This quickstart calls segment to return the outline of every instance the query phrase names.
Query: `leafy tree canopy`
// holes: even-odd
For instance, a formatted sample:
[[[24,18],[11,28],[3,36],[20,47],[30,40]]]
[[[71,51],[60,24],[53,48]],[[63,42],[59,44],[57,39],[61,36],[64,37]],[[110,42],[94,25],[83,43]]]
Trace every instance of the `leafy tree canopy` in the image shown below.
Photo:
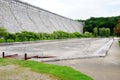
[[[0,37],[2,37],[6,36],[8,32],[7,31],[5,28],[1,27],[0,28]]]
[[[81,22],[85,21],[84,32],[92,32],[93,34],[93,30],[96,26],[96,28],[100,28],[105,27],[106,28],[110,28],[111,33],[113,34],[113,30],[117,23],[118,23],[118,19],[120,19],[120,16],[115,16],[117,17],[91,17],[90,19],[84,20],[76,20],[80,22]]]

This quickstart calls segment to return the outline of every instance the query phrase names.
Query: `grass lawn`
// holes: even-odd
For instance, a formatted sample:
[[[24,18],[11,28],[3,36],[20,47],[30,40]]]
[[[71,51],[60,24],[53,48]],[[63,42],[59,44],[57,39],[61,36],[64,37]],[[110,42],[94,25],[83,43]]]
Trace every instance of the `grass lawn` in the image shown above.
[[[94,80],[92,78],[80,72],[75,70],[70,67],[65,66],[61,66],[49,64],[41,63],[33,61],[18,60],[14,59],[4,59],[0,58],[0,65],[4,66],[7,65],[12,65],[10,64],[21,66],[19,67],[24,67],[31,68],[31,70],[32,70],[39,73],[44,73],[52,75],[58,78],[58,80]]]

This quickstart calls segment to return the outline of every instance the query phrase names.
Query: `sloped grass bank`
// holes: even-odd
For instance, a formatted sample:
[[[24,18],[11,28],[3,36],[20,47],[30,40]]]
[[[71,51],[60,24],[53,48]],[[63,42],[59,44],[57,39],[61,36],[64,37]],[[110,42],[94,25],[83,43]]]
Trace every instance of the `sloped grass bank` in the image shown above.
[[[61,66],[49,64],[41,63],[33,61],[18,60],[14,59],[1,59],[0,57],[0,65],[11,65],[9,64],[19,65],[20,67],[24,67],[31,68],[31,70],[42,73],[44,73],[52,75],[58,78],[58,80],[94,80],[92,78],[80,72],[75,70],[70,67],[65,66]]]

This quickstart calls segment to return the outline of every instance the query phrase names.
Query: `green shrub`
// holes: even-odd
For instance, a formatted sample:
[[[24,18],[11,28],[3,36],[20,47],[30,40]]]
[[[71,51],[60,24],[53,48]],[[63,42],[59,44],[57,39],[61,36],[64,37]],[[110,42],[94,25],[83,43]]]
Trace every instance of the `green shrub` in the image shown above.
[[[95,27],[93,30],[94,36],[97,37],[98,35],[98,28]]]
[[[54,31],[53,34],[54,35],[56,39],[64,39],[69,38],[69,33],[62,31]]]
[[[52,33],[46,33],[44,32],[38,33],[26,31],[24,31],[16,33],[13,34],[13,33],[6,32],[5,34],[0,36],[0,40],[1,38],[0,42],[18,42],[29,41],[42,40],[46,40],[61,39],[75,38],[88,37],[93,37],[93,34],[88,32],[87,32],[84,34],[78,33],[80,32],[75,32],[71,33],[59,30],[60,31],[55,31]],[[4,30],[3,32],[5,32]]]
[[[99,35],[102,37],[109,37],[111,33],[109,28],[106,28],[102,27],[104,28],[99,28]]]
[[[106,28],[106,37],[109,37],[111,33],[110,29],[108,28]]]
[[[4,43],[5,41],[5,40],[1,38],[0,41],[0,43]]]
[[[84,37],[88,38],[93,37],[93,34],[89,32],[85,32],[84,35]]]
[[[14,42],[14,40],[12,39],[7,39],[7,42]]]
[[[119,45],[120,47],[120,41],[118,41]]]
[[[7,29],[3,28],[5,27],[0,27],[0,37],[5,37],[6,36],[8,32]]]
[[[76,38],[80,38],[84,36],[78,32],[73,32],[75,33],[71,33],[73,34],[73,39],[75,37]]]

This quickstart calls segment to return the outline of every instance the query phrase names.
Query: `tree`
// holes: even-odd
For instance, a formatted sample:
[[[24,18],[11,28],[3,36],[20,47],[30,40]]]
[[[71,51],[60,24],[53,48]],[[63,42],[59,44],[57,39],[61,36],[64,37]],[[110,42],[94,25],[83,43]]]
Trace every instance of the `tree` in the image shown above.
[[[18,34],[19,39],[23,41],[26,40],[30,41],[30,39],[34,39],[35,41],[36,37],[36,36],[34,32],[24,31],[22,31],[22,32]],[[21,38],[23,39],[20,39]]]
[[[2,27],[0,27],[0,38],[3,37],[4,39],[4,35],[5,37],[8,33],[6,29]]]
[[[40,37],[39,33],[34,33],[34,40],[39,40],[40,38]]]
[[[106,36],[105,35],[105,28],[103,27],[104,28],[99,28],[99,35],[102,37]]]
[[[16,38],[16,35],[12,33],[8,33],[8,39],[13,39],[15,42]]]
[[[6,43],[9,38],[9,32],[7,32],[5,36],[4,34],[4,36],[5,41]]]
[[[106,31],[105,36],[108,37],[109,37],[111,33],[110,29],[108,28],[106,28],[105,33]]]
[[[102,27],[104,28],[99,28],[99,35],[102,37],[109,37],[110,36],[110,32],[111,33],[109,28],[106,28]]]
[[[78,32],[73,32],[75,33],[71,33],[73,34],[75,38],[79,38],[83,37],[82,34],[81,34]]]
[[[96,26],[93,30],[94,36],[97,37],[98,35],[98,28]]]
[[[16,33],[16,35],[17,39],[21,41],[25,40],[24,34],[19,32],[20,33]]]
[[[6,42],[7,42],[7,41],[9,34],[7,31],[8,30],[2,27],[0,27],[0,38],[4,38]]]
[[[60,31],[54,31],[53,34],[56,38],[57,39],[62,39],[69,38],[70,34],[69,36],[69,33],[62,31],[58,30]]]
[[[120,41],[118,41],[119,45],[120,47]]]
[[[85,20],[84,32],[93,32],[91,33],[95,32],[93,31],[95,27],[100,28],[102,28],[104,25],[105,28],[109,28],[111,32],[111,33],[115,32],[113,30],[117,23],[117,21],[120,17],[120,16],[115,16],[117,17],[92,17],[89,19]],[[78,20],[80,23],[81,21],[80,19],[80,21]],[[99,31],[99,30],[98,29],[98,31]],[[113,35],[114,34],[112,34],[112,35]]]
[[[84,35],[84,37],[89,38],[89,37],[93,37],[93,34],[89,32],[85,32]]]
[[[13,39],[15,42],[16,38],[16,35],[12,33],[9,33],[8,31],[7,35],[4,36],[5,41],[7,42],[8,39]]]
[[[114,33],[118,36],[120,36],[120,22],[119,22],[114,29]]]

